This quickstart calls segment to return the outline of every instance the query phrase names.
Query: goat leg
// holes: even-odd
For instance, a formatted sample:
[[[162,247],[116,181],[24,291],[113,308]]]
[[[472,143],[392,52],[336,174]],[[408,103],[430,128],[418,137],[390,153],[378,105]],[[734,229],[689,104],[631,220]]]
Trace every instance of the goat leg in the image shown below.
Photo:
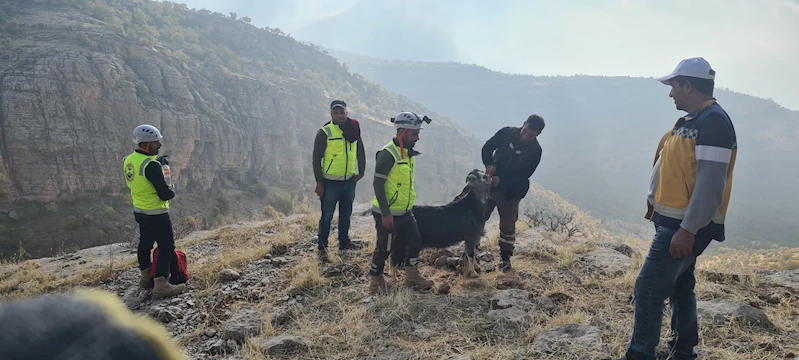
[[[460,273],[468,278],[476,278],[479,276],[475,269],[476,262],[474,256],[469,256],[468,252],[464,252],[461,257],[460,264]]]
[[[398,269],[393,263],[389,262],[388,267],[389,265],[389,275],[395,282],[398,281]]]

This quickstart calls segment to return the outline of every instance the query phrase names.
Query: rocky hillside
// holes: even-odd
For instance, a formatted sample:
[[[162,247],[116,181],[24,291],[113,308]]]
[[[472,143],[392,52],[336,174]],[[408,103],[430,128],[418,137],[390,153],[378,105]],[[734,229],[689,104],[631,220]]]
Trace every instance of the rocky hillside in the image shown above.
[[[661,137],[683,112],[677,111],[668,95],[669,88],[649,78],[581,76],[535,76],[499,73],[476,65],[387,60],[334,51],[330,52],[353,71],[424,104],[436,111],[452,116],[465,129],[484,138],[491,136],[501,125],[520,124],[532,113],[538,113],[547,120],[547,126],[539,140],[544,150],[542,161],[533,179],[601,220],[616,231],[644,238],[650,238],[651,227],[642,225],[646,188],[656,146]],[[791,111],[770,100],[718,88],[714,94],[733,119],[740,149],[735,172],[732,201],[727,224],[729,239],[724,245],[743,248],[796,247],[799,230],[791,225],[799,215],[799,204],[791,200],[799,197],[796,185],[781,180],[799,177],[799,167],[794,166],[799,155],[799,111]],[[719,72],[718,80],[727,76]]]
[[[0,296],[9,301],[47,293],[69,291],[76,286],[93,286],[118,294],[132,311],[158,319],[174,336],[174,341],[193,359],[516,359],[520,358],[607,359],[622,353],[631,333],[633,284],[646,250],[639,242],[619,243],[605,239],[591,240],[577,233],[570,237],[531,225],[533,219],[520,220],[515,271],[505,274],[495,271],[498,233],[496,218],[491,221],[478,258],[483,271],[476,280],[458,276],[453,257],[460,255],[461,247],[439,251],[425,250],[421,270],[437,284],[428,293],[399,288],[384,296],[368,296],[367,272],[373,237],[373,222],[366,204],[360,204],[353,219],[353,238],[366,248],[333,256],[332,264],[318,264],[313,251],[316,215],[296,215],[264,222],[241,223],[213,231],[196,232],[177,243],[187,253],[190,273],[189,290],[178,298],[152,301],[149,292],[136,289],[138,273],[132,247],[115,245],[93,248],[54,258],[39,259],[0,267]],[[735,273],[716,266],[710,271],[700,259],[697,290],[701,327],[700,356],[704,359],[795,359],[799,353],[799,273],[792,271],[752,271],[732,263]],[[668,337],[668,306],[662,336]]]
[[[332,99],[344,99],[350,106],[351,116],[361,120],[368,159],[367,180],[371,178],[374,152],[395,134],[387,120],[399,111],[412,110],[435,119],[423,132],[418,147],[421,152],[417,182],[421,203],[448,199],[460,190],[462,176],[479,164],[479,143],[456,125],[420,105],[353,74],[315,46],[301,44],[278,29],[256,28],[245,18],[187,9],[184,5],[144,0],[90,0],[44,1],[17,0],[0,3],[0,211],[0,256],[18,247],[53,250],[71,242],[49,223],[64,229],[86,217],[86,226],[101,232],[92,245],[119,241],[120,234],[111,234],[120,222],[131,221],[125,201],[93,202],[97,197],[108,198],[127,192],[119,166],[123,157],[133,150],[130,132],[137,124],[150,123],[159,127],[165,135],[164,153],[169,154],[179,197],[193,197],[183,204],[184,215],[211,222],[222,212],[208,213],[220,200],[219,191],[231,189],[284,195],[270,203],[263,201],[255,209],[278,203],[299,203],[312,194],[311,146],[315,131],[329,119],[328,105]],[[55,211],[76,201],[94,210],[90,213]],[[371,196],[368,181],[358,188],[358,198],[364,200]],[[47,247],[29,243],[54,238]],[[45,231],[36,232],[42,223]]]

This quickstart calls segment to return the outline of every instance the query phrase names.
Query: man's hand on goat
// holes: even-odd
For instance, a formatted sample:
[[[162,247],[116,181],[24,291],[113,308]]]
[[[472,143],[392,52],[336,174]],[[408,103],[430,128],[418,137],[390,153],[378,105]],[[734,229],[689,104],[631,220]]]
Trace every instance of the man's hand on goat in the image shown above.
[[[486,170],[485,171],[486,175],[490,176],[494,174],[495,170],[496,170],[494,166],[488,165],[490,166],[486,166]]]
[[[394,226],[393,217],[390,213],[386,215],[382,215],[382,225],[385,229],[392,230]]]
[[[497,176],[493,176],[492,179],[492,183],[491,183],[493,187],[494,187],[498,186],[500,182],[500,178]]]

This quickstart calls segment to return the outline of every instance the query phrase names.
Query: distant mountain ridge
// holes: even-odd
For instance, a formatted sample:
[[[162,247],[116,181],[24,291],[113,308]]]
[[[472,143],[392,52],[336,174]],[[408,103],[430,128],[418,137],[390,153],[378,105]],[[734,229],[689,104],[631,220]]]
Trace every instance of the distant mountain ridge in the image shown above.
[[[404,94],[451,118],[466,129],[486,139],[503,125],[519,126],[530,113],[538,113],[547,120],[547,126],[539,140],[544,148],[542,163],[532,179],[620,231],[646,237],[653,231],[644,220],[646,188],[657,142],[682,113],[677,111],[668,95],[669,88],[652,79],[625,77],[569,76],[546,77],[504,74],[473,65],[388,60],[329,50],[353,71],[381,84],[391,91]],[[772,101],[717,88],[715,95],[731,116],[735,126],[740,148],[734,177],[733,194],[728,221],[728,245],[743,247],[761,247],[776,244],[799,246],[799,229],[792,225],[799,214],[799,190],[791,180],[799,177],[799,112],[789,110]]]

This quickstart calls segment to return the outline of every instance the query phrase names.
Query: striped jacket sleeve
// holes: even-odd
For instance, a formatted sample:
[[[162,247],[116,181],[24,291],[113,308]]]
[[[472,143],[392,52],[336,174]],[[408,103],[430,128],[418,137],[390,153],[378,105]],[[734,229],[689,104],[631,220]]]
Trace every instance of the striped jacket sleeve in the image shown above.
[[[694,234],[709,224],[722,203],[727,180],[727,172],[733,150],[736,145],[736,136],[730,122],[719,114],[710,114],[704,121],[697,136],[695,153],[697,162],[696,175],[696,182],[684,219],[681,223],[682,228]]]

